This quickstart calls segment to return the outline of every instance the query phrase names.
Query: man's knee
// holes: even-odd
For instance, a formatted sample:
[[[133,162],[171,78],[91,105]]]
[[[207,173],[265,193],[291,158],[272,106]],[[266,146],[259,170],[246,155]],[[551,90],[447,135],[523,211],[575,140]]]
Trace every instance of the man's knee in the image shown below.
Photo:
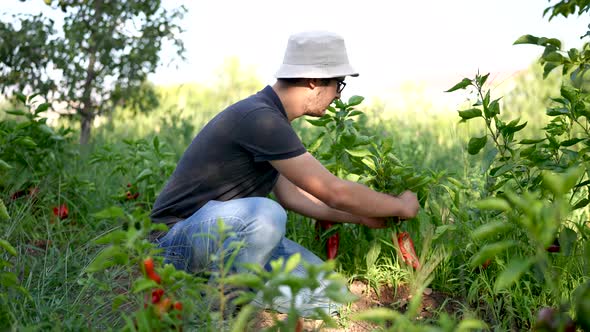
[[[281,205],[271,199],[265,198],[257,198],[256,207],[257,205],[256,217],[254,221],[255,227],[254,225],[255,232],[259,233],[261,241],[274,242],[278,243],[285,235],[286,229],[287,213]]]

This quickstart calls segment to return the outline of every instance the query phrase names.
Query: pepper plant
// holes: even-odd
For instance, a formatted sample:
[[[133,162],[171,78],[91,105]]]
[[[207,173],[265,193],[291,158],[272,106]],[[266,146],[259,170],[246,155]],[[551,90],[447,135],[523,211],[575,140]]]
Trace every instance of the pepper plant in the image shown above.
[[[364,134],[356,119],[363,113],[355,107],[363,102],[364,97],[354,95],[347,102],[337,99],[328,107],[325,115],[318,119],[306,119],[309,123],[323,129],[308,147],[308,151],[316,156],[330,172],[341,178],[357,181],[362,173],[363,168],[359,154],[359,150],[370,143],[371,137]],[[325,231],[321,238],[326,238],[326,255],[328,259],[334,259],[337,255],[339,243],[338,229],[343,225],[324,220],[319,220],[316,225],[316,229]]]
[[[485,135],[471,138],[466,149],[474,156],[484,150],[484,172],[488,180],[482,195],[485,199],[475,204],[482,216],[493,215],[495,220],[481,225],[474,231],[472,237],[475,245],[480,247],[469,262],[474,268],[491,259],[505,267],[495,281],[494,292],[500,295],[517,283],[533,284],[547,293],[550,307],[539,310],[535,329],[549,331],[572,328],[567,312],[575,312],[576,323],[583,328],[588,328],[588,278],[580,281],[574,296],[564,296],[561,276],[566,275],[576,268],[573,264],[558,264],[559,256],[567,257],[570,262],[580,263],[587,269],[590,264],[590,231],[581,213],[590,202],[589,175],[590,128],[588,124],[590,113],[590,95],[587,90],[585,76],[590,60],[589,44],[585,42],[581,49],[561,50],[561,43],[558,39],[525,35],[516,40],[514,44],[532,44],[545,48],[539,60],[544,69],[543,77],[560,67],[563,81],[558,98],[552,98],[546,113],[550,120],[538,136],[516,139],[526,125],[517,118],[507,122],[502,118],[500,98],[493,99],[485,86],[488,75],[477,75],[472,79],[466,78],[448,90],[473,89],[478,97],[470,109],[458,111],[462,122],[481,119],[485,125]],[[545,10],[551,17],[587,12],[590,8],[587,1],[561,1]],[[509,248],[513,252],[504,264]]]
[[[161,266],[162,258],[158,256],[159,251],[154,244],[148,241],[148,235],[155,231],[164,231],[168,228],[162,224],[152,224],[146,212],[136,209],[131,214],[116,205],[93,214],[96,219],[110,219],[122,221],[124,226],[113,230],[95,240],[94,243],[102,248],[85,270],[86,275],[80,282],[90,288],[102,288],[104,275],[117,274],[116,280],[123,280],[125,284],[121,285],[108,283],[108,288],[116,290],[119,286],[126,290],[115,296],[108,292],[106,302],[110,301],[112,309],[115,313],[123,306],[133,305],[136,309],[130,315],[122,311],[122,318],[125,322],[124,330],[130,331],[141,330],[161,331],[168,330],[181,330],[186,318],[183,313],[193,311],[194,305],[190,302],[182,300],[188,296],[198,298],[203,280],[190,275],[183,271],[177,270],[171,265]]]

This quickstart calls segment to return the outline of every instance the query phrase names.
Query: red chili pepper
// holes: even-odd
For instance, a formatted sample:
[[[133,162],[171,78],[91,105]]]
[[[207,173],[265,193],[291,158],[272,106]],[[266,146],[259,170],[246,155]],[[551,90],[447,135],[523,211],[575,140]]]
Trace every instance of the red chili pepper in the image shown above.
[[[415,269],[419,269],[421,265],[418,257],[415,251],[413,242],[408,232],[402,232],[397,234],[397,240],[403,259],[406,264],[411,265]]]
[[[134,200],[138,198],[139,194],[140,193],[136,193],[132,194],[129,190],[128,192],[127,190],[126,195],[127,200]]]
[[[182,311],[183,307],[182,302],[178,301],[175,301],[174,305],[174,309],[179,310],[177,311]]]
[[[154,281],[159,284],[160,282],[161,284],[161,278],[154,269],[154,262],[152,257],[147,257],[143,262],[144,267],[148,278]]]
[[[547,251],[553,253],[560,252],[560,244],[557,238],[556,238],[553,243],[546,248]]]
[[[329,237],[328,238],[326,244],[326,254],[328,259],[335,259],[337,255],[339,247],[339,233],[335,233]],[[329,221],[321,220],[319,224],[322,230],[326,230],[332,227],[333,223]]]
[[[57,217],[62,220],[68,218],[68,214],[69,214],[68,208],[66,204],[62,204],[57,207],[53,207],[53,215]]]
[[[328,238],[326,246],[327,254],[327,258],[330,259],[335,259],[337,255],[339,246],[339,233],[334,234]]]
[[[151,302],[153,304],[160,302],[161,298],[164,294],[164,290],[159,288],[158,289],[154,289],[151,294],[152,297]]]

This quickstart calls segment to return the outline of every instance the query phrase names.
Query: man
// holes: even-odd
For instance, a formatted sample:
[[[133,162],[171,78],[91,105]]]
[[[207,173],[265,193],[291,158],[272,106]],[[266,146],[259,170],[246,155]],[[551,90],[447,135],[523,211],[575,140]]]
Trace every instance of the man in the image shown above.
[[[350,66],[343,39],[336,34],[318,31],[295,34],[289,38],[283,62],[276,75],[277,83],[223,110],[201,130],[183,155],[170,179],[156,201],[151,216],[154,222],[166,223],[170,228],[169,232],[158,240],[160,247],[165,250],[165,259],[179,268],[195,273],[212,269],[210,256],[221,250],[216,240],[219,218],[236,234],[224,242],[222,247],[227,248],[232,241],[243,241],[246,246],[239,251],[234,263],[238,272],[242,262],[255,263],[268,267],[269,261],[299,252],[304,260],[312,264],[321,264],[321,260],[307,249],[285,237],[286,209],[315,219],[360,224],[373,228],[387,227],[386,217],[412,218],[418,213],[419,205],[415,194],[408,191],[397,197],[384,193],[376,192],[363,185],[340,179],[332,174],[306,150],[289,123],[305,115],[321,117],[332,102],[340,97],[346,76],[358,76],[357,72]],[[329,301],[320,294],[310,294],[301,311],[323,308],[329,313],[334,313]],[[279,202],[266,198],[272,191]],[[304,274],[303,267],[298,267],[293,273]],[[288,310],[288,306],[280,307],[276,310]]]

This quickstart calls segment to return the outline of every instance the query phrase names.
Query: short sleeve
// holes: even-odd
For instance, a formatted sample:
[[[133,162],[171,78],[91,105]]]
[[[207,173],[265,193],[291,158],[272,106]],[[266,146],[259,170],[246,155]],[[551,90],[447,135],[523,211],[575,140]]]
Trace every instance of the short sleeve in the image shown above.
[[[255,162],[274,160],[279,160],[286,159],[298,156],[306,152],[306,149],[286,118],[279,110],[275,110],[271,108],[262,108],[251,111],[243,118],[241,122],[236,128],[235,136],[238,144],[243,148],[253,154]]]

